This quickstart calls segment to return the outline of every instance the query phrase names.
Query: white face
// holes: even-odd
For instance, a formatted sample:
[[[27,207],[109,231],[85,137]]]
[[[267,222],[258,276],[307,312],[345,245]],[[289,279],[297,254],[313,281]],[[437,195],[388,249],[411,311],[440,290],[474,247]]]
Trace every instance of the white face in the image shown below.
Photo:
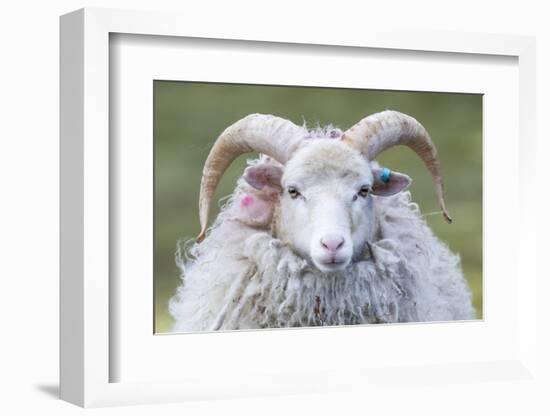
[[[376,162],[370,163],[357,151],[337,139],[315,139],[304,143],[293,155],[285,166],[267,159],[247,168],[243,177],[249,185],[263,193],[264,199],[246,193],[237,205],[235,216],[243,223],[254,226],[266,226],[272,222],[273,211],[277,210],[274,221],[276,236],[286,243],[305,259],[309,259],[319,270],[326,272],[342,270],[355,258],[360,256],[366,248],[366,242],[371,241],[375,231],[374,205],[376,200],[370,195],[385,196],[392,195],[406,188],[412,180],[406,175],[379,168]],[[269,196],[281,194],[279,199]]]
[[[336,140],[314,140],[299,150],[286,165],[281,181],[282,190],[279,219],[277,224],[279,237],[289,244],[303,257],[310,259],[319,270],[326,272],[342,270],[365,248],[365,244],[374,232],[374,222],[373,199],[370,194],[373,186],[373,177],[368,161],[346,145]]]

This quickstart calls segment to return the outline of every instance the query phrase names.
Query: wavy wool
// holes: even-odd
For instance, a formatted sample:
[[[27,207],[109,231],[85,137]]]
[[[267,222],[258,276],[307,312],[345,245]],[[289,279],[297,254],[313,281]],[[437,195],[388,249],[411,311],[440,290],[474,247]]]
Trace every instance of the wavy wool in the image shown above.
[[[366,244],[363,255],[343,271],[335,273],[322,273],[298,256],[280,240],[273,238],[269,230],[254,228],[241,223],[232,216],[232,209],[238,197],[243,192],[241,183],[220,214],[203,242],[180,250],[177,256],[183,282],[170,302],[169,309],[175,321],[174,332],[310,326],[429,321],[465,320],[474,318],[470,292],[460,269],[460,260],[431,231],[420,214],[417,205],[410,202],[410,192],[403,192],[392,197],[380,198],[374,197],[377,222],[376,238]]]

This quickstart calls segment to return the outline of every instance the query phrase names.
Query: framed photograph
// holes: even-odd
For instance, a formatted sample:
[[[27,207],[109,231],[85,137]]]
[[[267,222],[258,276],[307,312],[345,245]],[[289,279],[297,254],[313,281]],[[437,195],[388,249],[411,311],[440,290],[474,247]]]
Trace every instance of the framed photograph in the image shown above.
[[[482,319],[482,94],[401,91],[169,81],[156,80],[154,84],[154,135],[155,157],[154,231],[155,333],[219,330],[232,330]],[[256,157],[243,153],[232,178],[219,185],[224,204],[202,242],[192,237],[199,234],[199,189],[203,175],[215,170],[210,161],[222,159],[229,151],[215,153],[227,136],[220,132],[249,124],[249,120],[255,123],[276,123],[291,129],[297,143],[289,145],[280,134],[267,137],[269,145],[281,139],[280,149],[265,148],[260,134],[250,145],[276,155]],[[370,168],[361,163],[353,168],[354,155],[361,155],[352,144],[345,143],[347,133],[336,125],[349,125],[352,131],[355,123],[376,126],[380,131],[357,136],[360,143],[391,140],[357,160],[370,159]],[[454,227],[449,224],[433,190],[431,168],[440,182],[444,173],[435,171],[438,163],[444,165],[448,204],[453,207]],[[431,147],[432,153],[416,153],[408,134],[418,128],[417,141]],[[395,137],[401,137],[401,149],[412,148],[413,152],[393,152]],[[284,165],[273,158],[283,159],[280,152],[296,145]],[[205,146],[205,137],[218,137],[216,147]],[[216,180],[223,181],[228,173],[217,170]],[[214,193],[209,204],[216,206]],[[200,194],[211,192],[204,186]]]
[[[212,27],[171,14],[85,9],[61,17],[61,398],[84,407],[329,391],[357,388],[377,389],[397,378],[404,383],[532,379],[535,367],[535,304],[534,217],[526,214],[534,186],[528,175],[535,156],[529,149],[534,140],[534,39],[475,34],[377,32],[350,28],[326,38],[325,32],[250,27],[237,36],[224,24]]]

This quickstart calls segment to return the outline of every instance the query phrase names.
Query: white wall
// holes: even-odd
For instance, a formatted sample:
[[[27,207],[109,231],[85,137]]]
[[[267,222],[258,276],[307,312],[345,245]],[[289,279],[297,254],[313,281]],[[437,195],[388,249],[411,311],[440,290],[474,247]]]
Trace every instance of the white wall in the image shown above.
[[[543,1],[425,1],[419,0],[302,2],[277,0],[267,3],[259,1],[168,1],[90,0],[86,2],[61,0],[39,1],[21,1],[2,2],[0,10],[1,49],[0,78],[0,171],[0,226],[2,253],[0,264],[0,313],[3,328],[0,346],[0,412],[7,415],[29,413],[73,414],[81,410],[53,398],[57,393],[58,359],[58,62],[58,16],[83,6],[143,9],[177,10],[198,14],[223,13],[229,19],[231,14],[245,12],[253,18],[281,20],[283,31],[285,25],[306,25],[306,21],[317,21],[329,31],[337,31],[341,25],[391,25],[448,30],[537,35],[538,71],[538,91],[539,177],[543,176],[543,155],[548,153],[548,145],[539,138],[550,136],[546,119],[550,113],[550,31]],[[543,414],[541,392],[528,387],[488,383],[484,385],[433,386],[431,393],[422,388],[403,391],[397,387],[389,389],[386,395],[376,397],[339,394],[319,396],[230,401],[96,410],[101,414],[188,413],[293,414],[300,410],[309,414],[375,413],[440,414]],[[538,204],[541,217],[546,210],[546,199]],[[542,303],[541,312],[548,318],[549,307]],[[549,375],[548,359],[542,356],[541,361]],[[548,283],[538,291],[548,293]],[[550,351],[547,334],[544,346]],[[435,398],[426,399],[436,391]]]

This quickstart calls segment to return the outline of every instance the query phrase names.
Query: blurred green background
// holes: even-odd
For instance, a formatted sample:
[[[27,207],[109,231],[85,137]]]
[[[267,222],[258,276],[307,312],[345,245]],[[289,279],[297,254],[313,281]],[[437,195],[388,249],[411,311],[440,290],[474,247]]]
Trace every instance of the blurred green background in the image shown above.
[[[397,110],[417,118],[428,130],[438,150],[445,182],[447,206],[454,220],[452,226],[445,223],[440,214],[426,216],[434,232],[461,256],[463,269],[472,291],[478,318],[482,318],[482,96],[477,94],[438,93],[251,85],[160,81],[154,81],[155,204],[155,248],[154,259],[155,333],[169,332],[172,322],[167,310],[167,304],[180,282],[179,271],[175,263],[175,253],[178,240],[197,236],[199,231],[198,210],[198,194],[202,167],[211,146],[219,134],[230,124],[251,113],[268,113],[287,118],[300,125],[305,120],[309,126],[331,124],[345,129],[369,114],[387,109]],[[413,200],[419,204],[423,215],[439,211],[430,176],[419,158],[409,149],[398,147],[387,151],[377,159],[383,164],[413,177],[411,189]],[[238,177],[243,171],[246,159],[254,155],[245,155],[235,161],[222,180],[216,194],[215,201],[231,193]],[[219,209],[215,203],[210,218],[214,218]]]

